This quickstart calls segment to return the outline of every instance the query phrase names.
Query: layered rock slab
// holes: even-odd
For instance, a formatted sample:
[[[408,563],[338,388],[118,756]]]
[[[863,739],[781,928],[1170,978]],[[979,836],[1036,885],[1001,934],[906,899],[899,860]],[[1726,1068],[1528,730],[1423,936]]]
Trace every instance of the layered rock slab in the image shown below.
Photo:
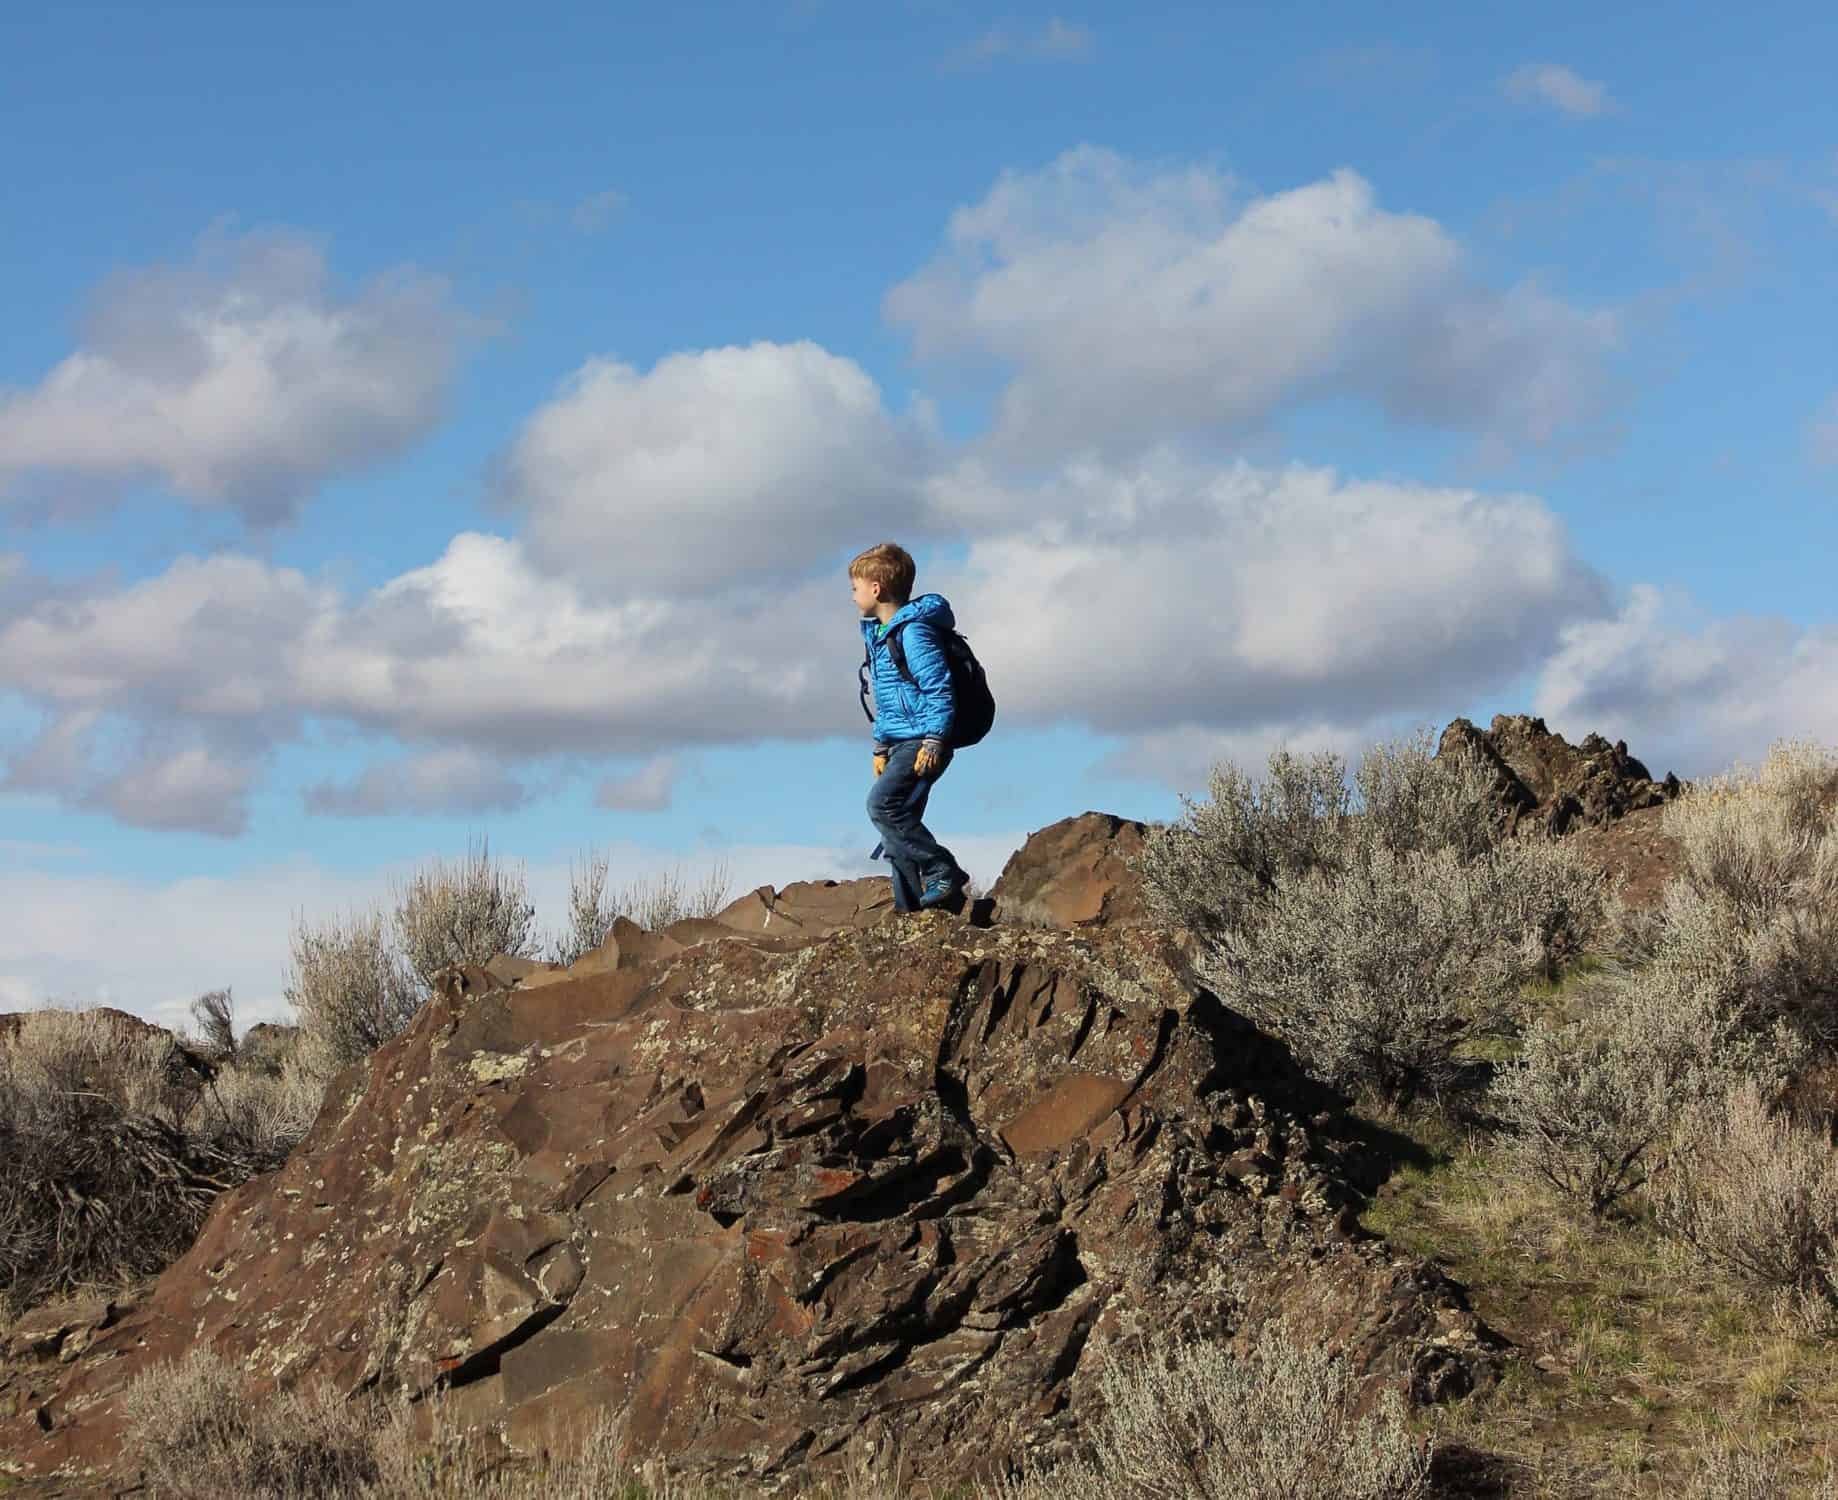
[[[1351,1220],[1363,1144],[1284,1067],[1279,1049],[1178,980],[1162,938],[1139,927],[1074,934],[965,927],[937,914],[857,925],[790,945],[767,933],[730,936],[541,983],[507,986],[477,968],[455,977],[403,1035],[338,1081],[312,1133],[282,1170],[225,1195],[196,1244],[140,1305],[113,1316],[67,1364],[51,1356],[23,1393],[4,1445],[27,1468],[122,1466],[113,1396],[132,1375],[198,1344],[243,1363],[261,1385],[319,1379],[346,1393],[448,1390],[448,1412],[526,1453],[570,1445],[602,1414],[614,1415],[634,1456],[663,1455],[677,1469],[772,1487],[828,1460],[900,1457],[909,1477],[945,1480],[1066,1449],[1094,1398],[1095,1369],[1146,1333],[1171,1328],[1244,1341],[1278,1317],[1422,1399],[1461,1391],[1490,1371],[1492,1340],[1441,1275],[1361,1234]],[[818,904],[842,921],[864,893],[828,891]]]

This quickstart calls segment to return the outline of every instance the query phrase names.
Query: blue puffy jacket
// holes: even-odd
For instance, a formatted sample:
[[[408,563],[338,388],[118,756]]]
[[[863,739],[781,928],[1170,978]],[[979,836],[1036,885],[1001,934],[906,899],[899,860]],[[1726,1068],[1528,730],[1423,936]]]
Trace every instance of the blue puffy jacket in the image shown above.
[[[946,737],[955,713],[954,687],[938,633],[955,629],[954,615],[948,602],[938,594],[925,594],[905,604],[888,623],[889,630],[908,622],[900,632],[900,641],[914,684],[901,676],[877,619],[863,618],[861,626],[870,664],[875,718],[872,734],[876,743],[889,745],[904,740]]]

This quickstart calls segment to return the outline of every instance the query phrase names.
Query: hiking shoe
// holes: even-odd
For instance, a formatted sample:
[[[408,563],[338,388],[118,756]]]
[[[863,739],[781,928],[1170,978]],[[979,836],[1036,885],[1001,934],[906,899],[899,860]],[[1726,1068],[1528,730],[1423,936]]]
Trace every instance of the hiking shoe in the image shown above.
[[[964,890],[964,882],[954,878],[946,878],[929,882],[918,899],[921,910],[949,906],[960,899]]]

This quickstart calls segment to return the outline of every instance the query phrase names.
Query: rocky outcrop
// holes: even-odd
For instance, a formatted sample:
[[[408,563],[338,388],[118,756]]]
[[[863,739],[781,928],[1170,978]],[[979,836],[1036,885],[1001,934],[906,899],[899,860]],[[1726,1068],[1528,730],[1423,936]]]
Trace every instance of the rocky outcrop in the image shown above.
[[[1594,732],[1574,746],[1549,730],[1542,719],[1526,715],[1496,715],[1485,733],[1464,718],[1454,719],[1442,734],[1437,755],[1467,754],[1476,757],[1494,773],[1493,805],[1511,833],[1537,829],[1554,834],[1609,824],[1633,812],[1662,805],[1683,790],[1673,774],[1655,782],[1645,765],[1630,755],[1624,740],[1610,743]]]
[[[525,1453],[573,1443],[602,1412],[616,1413],[633,1456],[663,1455],[674,1468],[770,1490],[827,1463],[899,1457],[910,1478],[943,1481],[1067,1447],[1093,1404],[1096,1369],[1155,1329],[1250,1341],[1276,1316],[1343,1353],[1364,1376],[1434,1400],[1490,1378],[1496,1343],[1438,1271],[1361,1233],[1353,1218],[1374,1150],[1256,1031],[1180,981],[1164,937],[1148,926],[1098,924],[1079,932],[973,927],[941,913],[896,918],[882,903],[885,880],[756,891],[714,920],[653,935],[626,929],[572,971],[453,969],[407,1031],[336,1081],[311,1134],[282,1169],[225,1194],[196,1243],[139,1304],[34,1333],[1,1403],[0,1447],[27,1470],[123,1467],[114,1395],[134,1375],[199,1344],[242,1362],[261,1385],[323,1380],[342,1392],[447,1390],[449,1413]],[[1054,898],[1016,873],[1015,905]]]
[[[1039,928],[1076,928],[1101,923],[1113,925],[1142,921],[1145,917],[1140,881],[1128,864],[1142,849],[1148,831],[1143,823],[1097,812],[1087,812],[1036,831],[1008,861],[991,892],[994,920]]]

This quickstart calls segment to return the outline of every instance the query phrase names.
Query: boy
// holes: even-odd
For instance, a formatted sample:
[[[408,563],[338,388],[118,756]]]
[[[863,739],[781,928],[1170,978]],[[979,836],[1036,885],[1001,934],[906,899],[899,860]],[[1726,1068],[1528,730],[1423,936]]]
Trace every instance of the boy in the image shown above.
[[[911,598],[916,569],[913,558],[898,545],[884,543],[865,550],[850,563],[849,574],[871,671],[874,706],[873,782],[866,807],[892,865],[895,909],[960,908],[968,876],[922,822],[930,788],[950,764],[952,753],[948,740],[956,704],[950,670],[938,633],[955,628],[950,604],[936,593]],[[912,681],[901,675],[886,637],[896,626]]]

